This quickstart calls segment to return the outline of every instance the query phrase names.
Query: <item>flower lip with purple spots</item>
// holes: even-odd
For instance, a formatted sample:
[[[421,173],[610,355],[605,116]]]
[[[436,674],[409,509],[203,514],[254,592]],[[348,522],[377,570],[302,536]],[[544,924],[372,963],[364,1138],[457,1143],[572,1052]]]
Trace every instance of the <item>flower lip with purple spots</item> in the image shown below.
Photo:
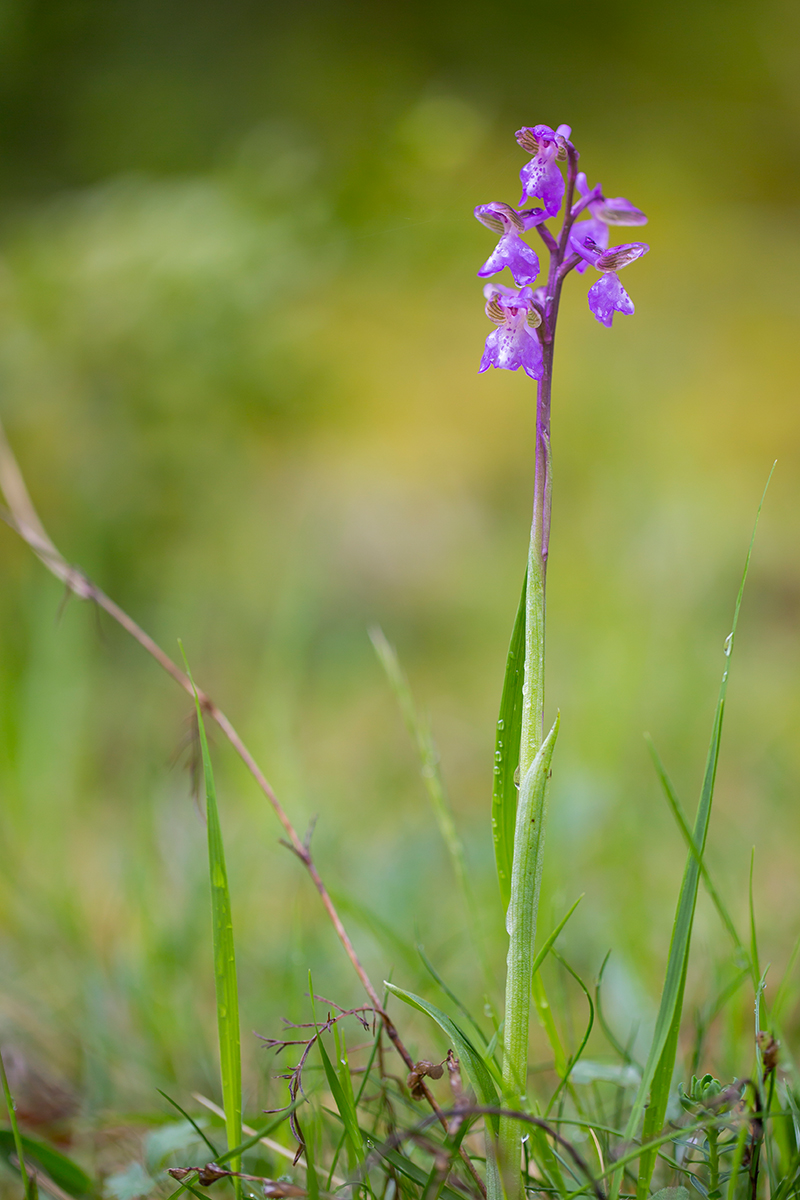
[[[543,372],[543,356],[541,343],[535,329],[542,319],[534,304],[532,288],[513,289],[497,284],[487,284],[484,288],[487,315],[497,326],[488,336],[478,372],[484,372],[490,367],[517,371],[521,366],[530,378],[541,379]]]
[[[603,274],[590,288],[588,294],[588,301],[590,309],[597,320],[607,328],[611,329],[614,313],[619,312],[626,315],[631,315],[635,312],[633,302],[614,271],[610,271]]]

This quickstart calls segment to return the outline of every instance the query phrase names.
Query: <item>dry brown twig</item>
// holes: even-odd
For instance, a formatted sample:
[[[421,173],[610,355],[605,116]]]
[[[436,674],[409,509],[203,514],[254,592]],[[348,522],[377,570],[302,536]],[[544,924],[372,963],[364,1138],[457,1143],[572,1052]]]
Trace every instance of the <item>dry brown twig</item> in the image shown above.
[[[337,1022],[349,1016],[355,1017],[368,1032],[371,1027],[362,1014],[366,1012],[372,1014],[374,1027],[375,1014],[371,1006],[364,1006],[354,1009],[347,1010],[335,1005],[338,1010],[336,1015],[329,1011],[326,1021],[320,1024],[312,1023],[295,1023],[284,1018],[284,1022],[287,1027],[294,1030],[314,1029],[314,1033],[305,1038],[295,1039],[277,1039],[256,1035],[269,1049],[275,1050],[277,1055],[289,1047],[303,1047],[299,1062],[289,1072],[276,1076],[287,1081],[290,1097],[290,1104],[294,1105],[302,1089],[302,1075],[308,1056],[322,1034],[332,1029]],[[294,1166],[307,1148],[294,1107],[289,1116],[290,1126],[299,1146],[294,1159]],[[263,1110],[267,1112],[277,1112],[283,1110]],[[322,999],[314,995],[313,999]]]
[[[67,589],[77,597],[95,603],[139,643],[190,697],[194,696],[193,685],[188,676],[137,623],[81,571],[66,560],[49,537],[32,502],[23,476],[4,431],[0,423],[0,488],[9,510],[2,515],[9,526],[25,541],[48,570],[65,584]],[[313,882],[340,941],[370,1001],[386,1032],[409,1071],[414,1069],[414,1061],[382,1004],[313,861],[308,838],[301,839],[267,779],[231,722],[207,694],[198,688],[197,695],[203,711],[216,723],[240,757],[271,805],[287,836],[286,844],[304,865]],[[425,1084],[421,1083],[421,1092],[445,1128],[447,1124],[440,1107]],[[485,1187],[465,1151],[462,1156],[485,1197]]]

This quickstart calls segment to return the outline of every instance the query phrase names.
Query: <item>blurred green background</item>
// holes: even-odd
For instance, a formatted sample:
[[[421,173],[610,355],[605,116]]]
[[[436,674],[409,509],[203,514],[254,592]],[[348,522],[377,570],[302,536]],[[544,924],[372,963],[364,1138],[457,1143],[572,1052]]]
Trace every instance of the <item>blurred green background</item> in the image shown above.
[[[800,16],[790,0],[504,4],[408,0],[403,5],[239,0],[4,0],[0,19],[0,412],[53,540],[174,654],[181,636],[197,678],[236,722],[301,830],[316,813],[315,854],[371,972],[440,999],[412,951],[417,938],[453,984],[474,1002],[482,994],[461,906],[404,728],[366,635],[378,623],[399,651],[422,709],[429,713],[483,910],[499,1000],[504,952],[489,825],[494,724],[529,528],[534,388],[524,376],[476,371],[487,326],[476,271],[494,242],[471,215],[476,202],[518,199],[518,125],[569,121],[589,177],[648,212],[651,253],[625,276],[638,312],[605,331],[588,314],[585,280],[570,279],[562,311],[554,400],[555,501],[549,599],[549,699],[563,714],[552,793],[543,922],[586,891],[563,945],[589,979],[610,947],[608,1010],[621,1036],[653,1016],[685,852],[661,798],[641,734],[651,731],[689,808],[697,795],[736,588],[759,496],[774,457],[779,462],[764,512],[737,642],[709,860],[737,918],[744,918],[751,845],[764,959],[779,979],[800,926],[800,642],[800,289]],[[0,1034],[44,1058],[77,1087],[86,1113],[156,1106],[155,1086],[217,1092],[204,836],[185,769],[191,705],[138,648],[85,604],[63,604],[61,589],[9,530],[0,529]],[[301,867],[278,843],[279,825],[219,735],[215,755],[238,938],[249,1107],[277,1098],[272,1062],[248,1031],[277,1034],[281,1015],[303,1019],[309,967],[320,992],[348,1005],[361,996]],[[699,910],[691,995],[709,996],[731,955],[705,900]],[[745,1075],[719,1041],[713,1066]]]

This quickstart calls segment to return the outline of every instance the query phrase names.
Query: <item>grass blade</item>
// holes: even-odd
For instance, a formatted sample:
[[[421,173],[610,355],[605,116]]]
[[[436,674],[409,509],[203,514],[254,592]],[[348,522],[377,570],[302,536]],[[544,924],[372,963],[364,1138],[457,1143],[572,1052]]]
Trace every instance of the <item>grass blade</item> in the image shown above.
[[[248,1135],[246,1140],[215,1160],[221,1165],[235,1155],[243,1153],[258,1142],[262,1142],[273,1154],[286,1159],[301,1170],[305,1170],[302,1158],[295,1165],[293,1152],[267,1135],[273,1131],[286,1121],[293,1111],[305,1102],[305,1097],[298,1097],[293,1103],[280,1111],[272,1122],[258,1130],[243,1123],[243,1132]],[[225,1117],[224,1110],[200,1093],[193,1093],[193,1098],[224,1121]],[[337,1188],[345,1185],[345,1181],[333,1175],[333,1182]]]
[[[663,790],[671,811],[691,853],[695,855],[707,892],[741,957],[747,959],[747,953],[728,911],[712,881],[704,860],[696,848],[689,825],[670,779],[652,740],[648,734],[644,736]]]
[[[12,1155],[20,1164],[25,1163],[28,1182],[35,1189],[37,1185],[33,1173],[39,1169],[63,1192],[79,1200],[98,1195],[97,1184],[72,1160],[48,1144],[18,1132],[24,1157],[20,1157],[18,1144],[12,1130],[0,1129],[0,1156],[11,1166]],[[42,1183],[42,1190],[46,1190],[46,1184]]]
[[[450,988],[428,958],[422,945],[417,944],[417,952],[425,967],[428,972],[445,994],[471,1025],[486,1052],[489,1041],[475,1019],[460,999]],[[486,1053],[483,1055],[491,1066],[491,1056]]]
[[[305,1143],[306,1177],[306,1184],[309,1200],[319,1200],[319,1182],[315,1164],[313,1145],[313,1136],[307,1135]]]
[[[471,936],[488,984],[490,979],[488,967],[479,936],[480,914],[475,901],[469,877],[463,843],[457,830],[441,772],[439,755],[430,729],[418,712],[410,687],[395,650],[390,644],[380,628],[374,627],[368,633],[396,698],[419,758],[421,773],[441,835],[450,857],[454,874],[463,896],[465,911],[469,921]]]
[[[562,1089],[568,1085],[571,1073],[583,1054],[594,1026],[595,1009],[589,989],[580,977],[558,951],[553,950],[554,957],[575,980],[585,994],[589,1009],[589,1015],[586,1028],[582,1039],[577,1048],[570,1057],[563,1077],[556,1088],[547,1108],[545,1116],[548,1116]],[[580,1105],[576,1103],[576,1106],[580,1112]]]
[[[517,784],[515,776],[519,765],[522,718],[522,693],[525,647],[525,605],[527,582],[526,572],[508,651],[499,715],[497,722],[492,804],[492,828],[498,879],[504,912],[510,901],[517,800]]]
[[[553,1053],[555,1070],[560,1080],[564,1079],[567,1069],[568,1057],[560,1037],[541,975],[537,972],[532,976],[531,987],[531,993],[537,1016],[540,1025],[545,1032]]]
[[[772,1016],[774,1021],[780,1022],[788,996],[793,969],[800,951],[800,936],[795,942],[787,963],[782,980],[778,987],[772,1007]]]
[[[719,753],[730,664],[743,594],[753,549],[758,522],[774,464],[759,504],[736,601],[731,631],[725,642],[725,662],[707,757],[703,783],[692,836],[692,844],[686,864],[675,916],[664,985],[653,1037],[639,1087],[626,1128],[626,1138],[632,1138],[644,1111],[648,1093],[650,1097],[643,1124],[642,1139],[645,1144],[663,1127],[676,1055],[695,909],[704,850],[708,832]],[[641,1154],[636,1200],[646,1200],[658,1152],[651,1149]],[[611,1193],[617,1196],[620,1178],[616,1173]]]
[[[418,967],[417,957],[411,944],[404,941],[394,928],[369,907],[338,888],[329,888],[329,893],[340,913],[350,917],[366,932],[370,934],[375,940],[395,961],[401,960],[412,970],[416,971]]]
[[[633,1060],[629,1049],[623,1046],[607,1022],[602,1005],[601,992],[603,976],[611,954],[611,949],[606,954],[601,965],[595,985],[595,1008],[600,1026],[610,1046],[623,1060],[624,1064],[631,1064]]]
[[[582,893],[576,900],[561,920],[548,937],[534,958],[531,970],[533,975],[538,971],[555,942],[586,893]]]
[[[201,707],[195,689],[195,702],[202,757],[205,786],[212,915],[212,932],[222,1090],[228,1149],[236,1148],[242,1141],[242,1103],[241,1058],[238,993],[231,909],[223,842],[218,810],[213,772]],[[238,1154],[230,1159],[232,1170],[241,1171],[241,1158]],[[237,1200],[241,1195],[241,1181],[233,1179]],[[187,662],[186,669],[195,688]]]
[[[21,1176],[26,1200],[34,1200],[36,1193],[36,1181],[29,1176],[26,1168],[22,1137],[19,1130],[14,1102],[10,1090],[2,1054],[0,1054],[0,1076],[18,1164],[18,1168]]]
[[[382,1159],[401,1175],[409,1179],[421,1189],[425,1186],[429,1174],[422,1168],[405,1155],[394,1149],[377,1142],[372,1135],[362,1131],[364,1139],[371,1153]],[[465,1200],[462,1193],[445,1184],[442,1194],[449,1200]],[[468,1123],[464,1122],[465,1128]]]
[[[750,930],[750,955],[754,985],[757,989],[761,976],[757,938],[753,890],[755,847],[751,847],[751,855],[749,877],[749,908]]]
[[[213,1160],[221,1166],[235,1158],[239,1157],[245,1152],[261,1141],[267,1139],[269,1135],[280,1127],[301,1104],[305,1103],[305,1098],[299,1097],[284,1109],[270,1122],[247,1136],[244,1141],[236,1145],[223,1154]],[[291,1158],[291,1154],[286,1155]]]
[[[346,1091],[330,1059],[320,1034],[316,1040],[328,1085],[345,1129],[351,1163],[351,1171],[363,1158],[363,1144],[352,1094],[352,1088]]]
[[[186,1119],[211,1152],[213,1161],[217,1161],[217,1151],[215,1147],[200,1127],[188,1113],[173,1099],[169,1096],[161,1089],[155,1089]]]

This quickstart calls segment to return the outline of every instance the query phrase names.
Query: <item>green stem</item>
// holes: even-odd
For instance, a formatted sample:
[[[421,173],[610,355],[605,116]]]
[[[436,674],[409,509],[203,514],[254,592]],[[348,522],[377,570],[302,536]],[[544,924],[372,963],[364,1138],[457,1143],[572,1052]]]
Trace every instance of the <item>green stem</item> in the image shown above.
[[[549,378],[539,383],[535,488],[528,566],[526,603],[525,654],[519,775],[520,785],[515,832],[510,902],[507,917],[509,940],[507,963],[503,1076],[504,1106],[518,1110],[526,1106],[526,1095],[532,968],[544,843],[545,784],[550,764],[542,777],[544,689],[545,579],[549,528],[550,462],[549,431],[542,419],[543,399],[549,397]],[[501,1117],[498,1142],[499,1160],[508,1200],[517,1200],[523,1194],[521,1172],[522,1125],[513,1119]],[[548,739],[551,753],[554,736]]]

